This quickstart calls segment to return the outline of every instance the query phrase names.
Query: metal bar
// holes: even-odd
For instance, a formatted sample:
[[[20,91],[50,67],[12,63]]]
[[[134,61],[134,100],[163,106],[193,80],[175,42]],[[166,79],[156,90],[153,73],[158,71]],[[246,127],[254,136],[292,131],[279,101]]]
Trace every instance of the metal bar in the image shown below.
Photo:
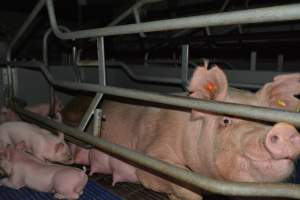
[[[143,169],[147,170],[151,169],[168,177],[173,177],[193,187],[201,188],[207,191],[225,195],[244,196],[253,196],[286,197],[300,199],[300,186],[293,184],[283,184],[261,183],[241,183],[225,181],[219,181],[173,165],[163,161],[155,159],[151,157],[118,145],[109,142],[109,141],[86,134],[76,129],[46,118],[21,108],[15,105],[11,108],[19,113],[36,121],[63,132],[67,135],[90,144],[99,149],[111,155],[117,155],[124,159],[131,161],[137,164],[137,166],[144,166]]]
[[[93,121],[93,136],[100,137],[101,133],[100,135],[101,127],[102,117],[102,113],[101,109],[96,109],[94,110]]]
[[[108,61],[107,64],[107,66],[120,66],[128,75],[130,77],[134,80],[136,81],[148,83],[159,83],[168,84],[177,85],[181,84],[181,80],[179,78],[175,78],[165,77],[163,78],[151,76],[137,76],[125,63],[117,61]],[[84,65],[86,64],[81,63]],[[91,65],[93,65],[92,62]]]
[[[279,6],[275,6],[264,8],[250,9],[242,11],[236,11],[213,14],[201,15],[200,16],[186,17],[174,19],[163,20],[150,22],[146,22],[138,24],[133,24],[93,29],[76,31],[69,33],[62,33],[57,27],[57,23],[53,4],[52,0],[47,0],[47,7],[51,25],[55,33],[59,38],[64,39],[75,39],[92,37],[99,36],[119,35],[126,34],[130,34],[142,32],[160,31],[167,30],[171,30],[211,26],[228,25],[241,24],[245,23],[249,24],[254,23],[271,22],[275,22],[300,19],[300,3]]]
[[[98,77],[99,85],[104,86],[106,85],[106,77],[105,62],[105,58],[104,51],[105,53],[104,46],[104,38],[102,37],[98,37],[97,40],[97,47],[98,63],[97,61],[98,69]],[[100,93],[98,92],[90,104],[89,108],[88,108],[83,117],[80,123],[79,128],[79,129],[83,131],[86,127],[95,110],[97,106],[101,100],[103,96],[103,93]]]
[[[251,71],[255,71],[256,70],[257,56],[257,52],[256,51],[252,51],[250,55],[250,69]]]
[[[13,39],[9,44],[7,48],[6,57],[6,61],[11,61],[12,53],[12,51],[15,46],[24,33],[28,28],[32,22],[38,14],[43,7],[45,3],[45,0],[40,0],[33,9],[32,11],[16,34]],[[13,77],[12,70],[10,65],[7,66],[8,83],[9,87],[8,94],[9,97],[15,96],[14,85],[13,81]]]
[[[43,61],[46,67],[50,70],[49,68],[48,53],[48,41],[49,37],[52,32],[52,30],[50,27],[45,33],[43,39],[43,48],[42,46],[43,52]],[[55,91],[53,86],[51,85],[49,85],[49,98],[50,106],[48,115],[51,117],[54,117],[55,115],[55,102],[56,100],[55,95]],[[60,29],[64,31],[70,31],[67,27],[61,26],[59,26],[59,30]]]
[[[98,77],[99,84],[105,86],[106,84],[106,78],[105,61],[105,55],[104,42],[104,38],[102,37],[98,37],[97,40],[97,47],[98,65]]]
[[[154,102],[169,105],[188,108],[195,109],[212,112],[218,114],[223,114],[242,117],[247,118],[258,120],[262,120],[272,122],[286,122],[295,125],[296,127],[300,127],[300,113],[262,107],[238,104],[233,103],[221,102],[209,101],[201,99],[197,99],[182,97],[177,97],[142,91],[130,89],[121,88],[109,86],[104,86],[92,84],[84,83],[78,83],[67,81],[55,80],[43,63],[39,62],[9,62],[5,64],[14,64],[14,66],[18,66],[34,68],[40,68],[49,82],[56,86],[65,88],[73,90],[80,90],[94,92],[100,92],[106,94],[123,97],[150,102]]]
[[[107,25],[110,26],[114,26],[121,22],[124,19],[130,15],[134,10],[135,9],[137,9],[141,7],[146,4],[159,2],[163,0],[142,0],[136,3],[128,9],[125,11],[118,17]]]
[[[182,87],[185,89],[183,90],[187,90],[188,84],[188,74],[189,58],[189,45],[182,45],[182,53],[181,60],[182,58],[181,69],[181,75]]]
[[[283,54],[279,54],[278,57],[278,71],[282,71],[284,63],[284,55]]]
[[[138,9],[139,8],[134,8],[133,11],[134,17],[137,24],[140,24],[141,23],[140,16]],[[141,32],[139,33],[140,37],[145,38],[146,37],[145,33]]]

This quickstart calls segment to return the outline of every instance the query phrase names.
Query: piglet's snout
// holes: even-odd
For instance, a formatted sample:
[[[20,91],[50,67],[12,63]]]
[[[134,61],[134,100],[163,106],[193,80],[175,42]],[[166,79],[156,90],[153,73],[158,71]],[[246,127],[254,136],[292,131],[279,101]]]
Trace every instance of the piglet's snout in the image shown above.
[[[267,149],[270,153],[273,159],[290,159],[295,160],[300,154],[300,136],[297,130],[292,125],[285,123],[277,123],[268,133],[265,140],[265,144]]]

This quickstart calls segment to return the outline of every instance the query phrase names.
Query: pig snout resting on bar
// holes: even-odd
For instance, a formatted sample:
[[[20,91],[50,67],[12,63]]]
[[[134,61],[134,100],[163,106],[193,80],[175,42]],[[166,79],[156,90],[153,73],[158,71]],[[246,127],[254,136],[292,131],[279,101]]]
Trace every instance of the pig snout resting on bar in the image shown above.
[[[46,163],[36,158],[19,147],[13,148],[9,144],[2,154],[0,160],[0,167],[5,171],[8,176],[7,178],[0,179],[0,184],[12,188],[19,189],[25,186],[38,191],[45,192],[51,192],[55,193],[53,197],[60,199],[78,199],[83,192],[84,187],[87,183],[88,178],[84,171],[72,167],[53,164]]]
[[[40,103],[42,104],[33,105],[29,105],[25,107],[25,109],[37,114],[47,117],[50,111],[50,107],[49,103]],[[3,107],[1,110],[0,119],[0,123],[2,123],[10,121],[19,121],[20,119],[20,117],[15,112],[10,109],[6,107]],[[63,105],[61,100],[56,96],[55,99],[54,111],[56,114],[60,112],[63,108]]]
[[[293,161],[300,155],[300,136],[295,127],[287,123],[282,122],[271,125],[236,117],[216,115],[212,113],[191,109],[176,109],[164,106],[156,107],[137,105],[128,102],[105,100],[102,107],[106,117],[102,124],[101,137],[113,143],[118,144],[172,164],[216,179],[222,180],[248,182],[275,182],[283,180],[289,177],[294,169]],[[216,66],[208,70],[207,63],[203,66],[195,69],[189,85],[190,98],[220,101],[275,108],[292,111],[299,111],[300,101],[294,96],[300,93],[300,74],[281,75],[274,78],[273,82],[267,83],[256,93],[227,87],[228,81],[223,71]],[[171,200],[181,199],[192,200],[201,199],[201,195],[183,187],[119,160],[93,148],[90,153],[91,174],[96,173],[113,173],[113,183],[124,181],[135,181],[140,182],[146,187],[159,192],[166,192]]]
[[[5,123],[0,126],[0,147],[5,148],[9,144],[15,145],[21,142],[25,144],[27,151],[32,152],[33,155],[42,160],[53,161],[68,164],[72,164],[72,156],[70,150],[68,146],[64,141],[64,135],[60,132],[58,136],[53,135],[47,130],[38,127],[38,126],[24,122],[17,121],[15,122],[9,122]]]

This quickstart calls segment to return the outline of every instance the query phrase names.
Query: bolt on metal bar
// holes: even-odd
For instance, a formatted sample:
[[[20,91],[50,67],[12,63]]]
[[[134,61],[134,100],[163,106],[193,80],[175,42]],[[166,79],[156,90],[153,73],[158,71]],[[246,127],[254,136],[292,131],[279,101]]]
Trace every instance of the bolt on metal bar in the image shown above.
[[[31,24],[32,22],[44,6],[45,4],[45,0],[40,0],[35,6],[30,14],[25,21],[16,34],[13,39],[9,44],[7,48],[6,55],[6,60],[7,62],[11,61],[12,53],[12,51],[13,49],[24,33],[28,28]],[[8,96],[11,97],[15,95],[15,90],[14,92],[15,87],[13,81],[13,74],[12,69],[10,65],[7,65],[7,66],[8,86],[10,87],[8,91]]]
[[[106,94],[123,97],[150,102],[154,102],[169,105],[212,112],[218,114],[223,114],[253,119],[258,120],[262,120],[272,122],[286,122],[294,125],[299,128],[300,126],[300,113],[281,110],[255,106],[246,105],[224,102],[209,101],[207,100],[190,98],[186,97],[178,97],[148,92],[140,91],[138,90],[121,88],[109,86],[104,86],[92,84],[84,83],[78,83],[67,81],[55,80],[49,71],[42,62],[36,62],[9,62],[4,64],[14,64],[15,67],[20,66],[24,67],[37,68],[41,69],[48,81],[52,84],[56,86],[73,90],[80,90],[94,92],[100,92]]]
[[[110,27],[92,29],[75,31],[68,33],[62,33],[57,27],[57,23],[54,9],[53,0],[47,0],[47,5],[48,13],[51,25],[55,33],[59,38],[64,39],[76,39],[93,37],[100,36],[120,35],[125,34],[130,34],[142,32],[148,32],[168,30],[172,30],[190,28],[197,28],[202,27],[226,25],[243,24],[259,23],[266,22],[275,22],[291,20],[296,20],[300,19],[300,3],[285,5],[268,7],[266,8],[261,8],[251,9],[240,11],[234,11],[221,13],[211,14],[189,17],[148,22],[137,24],[122,25]]]
[[[167,175],[169,177],[173,177],[193,187],[200,188],[210,192],[226,195],[243,196],[258,196],[281,197],[286,197],[300,199],[300,186],[293,184],[257,183],[243,183],[224,181],[219,181],[173,165],[168,163],[129,149],[109,142],[109,141],[83,133],[83,132],[55,121],[46,118],[21,108],[16,105],[11,105],[11,108],[22,115],[32,119],[37,122],[44,124],[49,127],[63,132],[67,135],[92,145],[97,148],[111,155],[117,155],[124,159],[134,162],[139,166],[143,166],[147,169],[151,169],[161,174]]]

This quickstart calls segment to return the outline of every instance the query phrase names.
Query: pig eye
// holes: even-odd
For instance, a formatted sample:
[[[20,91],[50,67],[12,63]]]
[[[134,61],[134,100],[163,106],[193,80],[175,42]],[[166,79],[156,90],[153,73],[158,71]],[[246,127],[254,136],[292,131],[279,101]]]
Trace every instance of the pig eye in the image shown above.
[[[232,124],[232,120],[228,117],[224,117],[222,120],[222,124],[225,128],[226,127]]]

